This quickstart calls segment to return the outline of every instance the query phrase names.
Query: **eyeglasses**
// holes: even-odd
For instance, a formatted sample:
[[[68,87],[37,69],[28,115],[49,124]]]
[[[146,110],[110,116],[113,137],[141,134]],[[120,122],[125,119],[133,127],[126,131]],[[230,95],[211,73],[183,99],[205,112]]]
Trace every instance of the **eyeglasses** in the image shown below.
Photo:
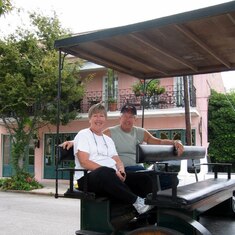
[[[99,150],[97,141],[95,136],[93,132],[91,131],[92,132],[94,141],[95,141],[97,153],[98,156],[108,156],[108,146],[106,141],[103,135],[102,136],[103,141],[107,151],[107,154],[105,153],[100,152]]]
[[[126,109],[134,109],[134,107],[129,105],[127,105],[123,108]]]

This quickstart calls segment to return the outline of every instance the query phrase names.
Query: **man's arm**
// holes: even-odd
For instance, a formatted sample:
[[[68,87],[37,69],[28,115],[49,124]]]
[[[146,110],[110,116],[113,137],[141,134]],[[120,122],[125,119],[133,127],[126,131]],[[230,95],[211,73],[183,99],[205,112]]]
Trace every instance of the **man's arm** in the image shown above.
[[[59,145],[63,147],[63,149],[67,149],[68,151],[72,146],[73,148],[74,143],[73,139],[72,141],[66,141]]]
[[[73,148],[74,143],[73,140],[71,141],[67,141],[63,142],[60,146],[64,147],[63,148],[63,149],[67,149],[68,151],[72,146]],[[109,128],[108,128],[104,130],[103,133],[104,134],[110,137],[111,137],[111,133]]]
[[[107,136],[111,137],[111,133],[109,128],[106,128],[103,132],[103,134],[107,135]]]
[[[144,142],[146,142],[148,144],[165,145],[173,145],[176,149],[179,157],[183,152],[184,150],[184,148],[180,140],[161,139],[154,137],[151,133],[146,130],[145,129],[144,136]]]
[[[116,173],[117,175],[120,179],[120,180],[124,182],[126,178],[126,175],[124,165],[119,156],[118,157],[117,155],[112,157],[113,159],[114,161],[115,159],[117,171]]]
[[[87,153],[82,151],[78,151],[76,154],[77,157],[79,161],[81,166],[85,169],[92,171],[100,167],[100,165],[90,160],[89,159],[89,154]]]

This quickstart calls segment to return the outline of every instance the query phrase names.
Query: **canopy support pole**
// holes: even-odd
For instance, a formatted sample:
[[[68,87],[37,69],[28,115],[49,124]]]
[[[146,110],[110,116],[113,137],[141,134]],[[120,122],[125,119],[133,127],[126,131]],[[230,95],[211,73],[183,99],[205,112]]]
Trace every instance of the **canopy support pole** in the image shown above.
[[[61,74],[63,67],[63,60],[61,54],[62,56],[61,48],[59,51],[59,67],[58,76],[57,93],[57,108],[56,131],[56,162],[55,160],[56,166],[56,184],[55,186],[56,190],[55,194],[55,198],[58,198],[58,163],[59,155],[58,157],[59,151],[59,137],[60,119],[60,112],[61,92],[61,84],[62,74]]]
[[[184,91],[184,95],[185,111],[185,115],[186,131],[186,145],[192,145],[192,138],[191,123],[190,106],[190,101],[189,96],[190,98],[189,91],[188,76],[183,76]]]
[[[142,104],[142,125],[141,125],[143,129],[144,127],[144,116],[145,106],[146,92],[146,80],[144,79],[143,89],[144,91],[144,95],[142,97],[142,102],[141,100]]]

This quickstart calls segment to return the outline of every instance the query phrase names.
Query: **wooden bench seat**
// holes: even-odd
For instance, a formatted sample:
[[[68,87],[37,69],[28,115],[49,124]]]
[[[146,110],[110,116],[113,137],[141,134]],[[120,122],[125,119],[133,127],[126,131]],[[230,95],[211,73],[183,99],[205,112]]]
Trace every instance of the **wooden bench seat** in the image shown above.
[[[231,197],[232,193],[235,189],[235,180],[229,179],[220,179],[209,179],[189,184],[190,185],[179,186],[177,189],[177,193],[174,197],[172,194],[172,189],[169,189],[158,192],[154,199],[152,196],[152,194],[148,195],[147,202],[149,204],[153,204],[159,207],[174,208],[182,208],[190,210],[194,209],[196,203],[197,203],[208,198],[225,191],[228,197],[227,199]],[[224,197],[219,200],[219,196],[216,204],[222,201],[224,201]]]

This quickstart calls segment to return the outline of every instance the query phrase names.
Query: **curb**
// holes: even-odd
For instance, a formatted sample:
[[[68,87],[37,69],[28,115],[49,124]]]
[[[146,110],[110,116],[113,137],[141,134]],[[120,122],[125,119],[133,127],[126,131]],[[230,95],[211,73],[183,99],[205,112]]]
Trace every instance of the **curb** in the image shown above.
[[[43,189],[35,189],[31,191],[19,190],[0,190],[0,192],[4,192],[17,193],[31,194],[45,196],[51,196],[55,197],[55,192],[47,192],[39,191],[40,190],[44,189],[42,188]],[[58,193],[58,197],[64,196],[63,195],[63,193]],[[35,190],[39,190],[37,191]]]
[[[4,190],[0,188],[0,192],[4,192],[19,193],[32,194],[46,196],[52,196],[56,198],[55,193],[56,195],[56,185],[55,187],[54,183],[48,182],[40,182],[43,187],[41,188],[35,189],[29,190],[31,191],[21,190]],[[67,183],[65,184],[63,184],[61,183],[58,188],[57,191],[58,197],[63,197],[65,192],[67,191],[68,187]]]
[[[0,190],[0,192],[4,192],[17,193],[32,194],[42,195],[47,196],[54,196],[55,194],[56,193],[48,192],[36,192],[32,190],[32,191],[17,190]]]

